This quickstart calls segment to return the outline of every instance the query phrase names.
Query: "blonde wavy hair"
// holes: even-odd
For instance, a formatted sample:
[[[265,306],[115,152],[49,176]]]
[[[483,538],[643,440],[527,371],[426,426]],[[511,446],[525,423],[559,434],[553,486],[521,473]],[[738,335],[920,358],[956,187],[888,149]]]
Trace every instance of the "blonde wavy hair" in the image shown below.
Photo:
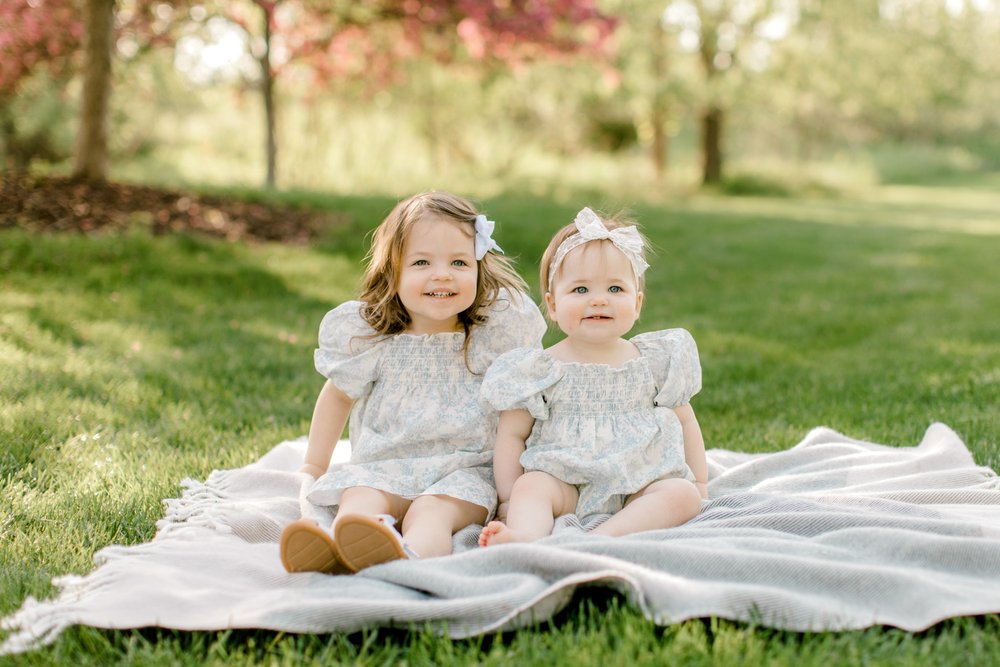
[[[398,203],[374,232],[359,297],[362,302],[361,315],[378,335],[391,335],[401,333],[409,326],[411,319],[398,295],[404,245],[411,228],[425,217],[432,216],[451,220],[471,238],[475,236],[475,221],[479,212],[470,201],[448,192],[433,191],[412,196]],[[501,288],[506,288],[514,299],[528,290],[526,284],[514,269],[511,259],[489,251],[477,263],[477,293],[470,307],[457,316],[464,329],[467,348],[472,327],[487,322],[489,310],[498,299]]]

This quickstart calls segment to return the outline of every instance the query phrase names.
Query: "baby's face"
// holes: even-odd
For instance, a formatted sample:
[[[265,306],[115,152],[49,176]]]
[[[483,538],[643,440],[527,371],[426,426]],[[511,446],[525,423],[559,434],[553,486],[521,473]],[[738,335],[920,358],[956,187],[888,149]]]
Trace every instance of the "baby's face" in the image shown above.
[[[429,334],[458,330],[458,314],[471,307],[477,292],[478,268],[474,253],[474,238],[451,219],[428,215],[412,226],[404,243],[398,289],[398,294],[411,319],[408,333]]]
[[[545,298],[550,317],[568,337],[594,344],[602,344],[616,340],[628,332],[638,318],[644,296],[638,289],[633,267],[627,257],[609,241],[591,241],[571,251],[565,257]]]

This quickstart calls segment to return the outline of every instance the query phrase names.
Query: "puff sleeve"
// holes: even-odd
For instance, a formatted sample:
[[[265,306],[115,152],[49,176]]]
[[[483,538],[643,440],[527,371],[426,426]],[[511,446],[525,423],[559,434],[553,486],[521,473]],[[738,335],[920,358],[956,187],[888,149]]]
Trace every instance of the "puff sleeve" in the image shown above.
[[[544,391],[558,382],[562,375],[560,368],[549,355],[540,348],[520,348],[503,354],[496,359],[485,375],[481,389],[481,399],[498,411],[521,409],[526,409],[534,419],[548,419],[548,407],[543,396]]]
[[[489,365],[497,356],[514,349],[524,347],[539,348],[547,326],[538,308],[528,295],[520,292],[512,293],[502,289],[497,300],[490,309],[487,321],[473,332],[472,351],[480,358],[484,365]]]
[[[701,369],[696,342],[686,329],[676,328],[667,330],[645,333],[635,337],[631,340],[639,348],[642,355],[649,358],[658,390],[655,400],[657,405],[672,408],[687,404],[701,389]]]
[[[377,374],[382,338],[371,336],[375,332],[360,315],[361,301],[348,301],[328,312],[323,319],[319,331],[319,345],[314,354],[316,370],[352,399],[357,399],[369,392]]]

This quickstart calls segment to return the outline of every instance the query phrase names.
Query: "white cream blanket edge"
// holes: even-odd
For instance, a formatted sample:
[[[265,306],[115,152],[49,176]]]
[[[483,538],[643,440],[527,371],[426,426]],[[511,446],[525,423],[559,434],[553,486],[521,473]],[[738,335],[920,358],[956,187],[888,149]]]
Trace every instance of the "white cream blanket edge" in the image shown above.
[[[548,618],[565,606],[579,586],[614,587],[659,625],[708,615],[799,631],[842,630],[885,624],[918,631],[949,617],[1000,612],[1000,480],[990,468],[977,466],[961,439],[944,424],[932,424],[917,447],[892,447],[855,440],[826,428],[813,429],[797,446],[777,453],[751,454],[710,450],[710,500],[698,517],[682,527],[608,539],[586,533],[577,517],[561,517],[552,536],[535,543],[475,548],[475,526],[456,534],[454,554],[444,558],[388,563],[352,576],[284,573],[276,545],[282,526],[304,514],[328,522],[329,512],[303,501],[309,478],[296,472],[304,452],[304,440],[282,442],[256,462],[243,468],[214,471],[204,483],[185,479],[182,497],[165,501],[166,511],[152,542],[130,546],[110,546],[95,554],[96,569],[86,575],[57,578],[58,595],[50,600],[26,599],[21,609],[1,621],[6,635],[0,654],[25,651],[54,641],[65,628],[75,624],[121,629],[155,626],[185,630],[256,628],[297,632],[350,632],[369,625],[429,627],[457,638],[520,627]]]

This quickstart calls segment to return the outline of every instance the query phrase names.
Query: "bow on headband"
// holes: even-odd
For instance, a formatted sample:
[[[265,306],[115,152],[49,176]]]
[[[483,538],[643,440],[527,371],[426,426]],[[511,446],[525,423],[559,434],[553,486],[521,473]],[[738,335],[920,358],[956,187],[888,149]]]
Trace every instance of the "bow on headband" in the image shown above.
[[[502,254],[503,250],[500,247],[491,237],[495,227],[495,221],[488,220],[485,215],[479,214],[475,220],[475,256],[477,261],[483,259],[487,252],[494,250]]]
[[[564,240],[556,250],[549,270],[548,281],[551,286],[558,268],[567,254],[571,251],[590,241],[607,239],[626,256],[630,262],[637,280],[650,265],[641,257],[644,245],[642,238],[634,225],[608,230],[602,221],[589,207],[585,207],[577,215],[574,222],[578,231]]]

